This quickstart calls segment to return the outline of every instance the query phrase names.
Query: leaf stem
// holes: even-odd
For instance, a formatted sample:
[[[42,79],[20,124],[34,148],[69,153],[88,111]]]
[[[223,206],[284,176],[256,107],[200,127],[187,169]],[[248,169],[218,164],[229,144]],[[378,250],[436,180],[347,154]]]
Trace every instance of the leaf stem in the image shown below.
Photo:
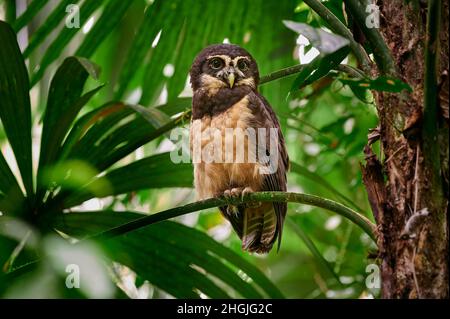
[[[318,262],[319,266],[321,266],[325,269],[336,279],[339,284],[342,284],[338,275],[334,270],[330,263],[325,259],[317,248],[314,243],[308,235],[296,222],[290,215],[286,220],[287,223],[298,236],[304,243],[306,247],[307,247]]]
[[[359,43],[355,41],[351,32],[327,7],[317,0],[303,0],[312,9],[323,19],[328,23],[334,32],[344,37],[350,41],[349,45],[365,72],[368,73],[370,70],[370,60],[367,54],[364,49]]]
[[[125,224],[115,227],[96,235],[89,237],[89,239],[102,240],[121,235],[140,228],[165,220],[180,216],[186,214],[210,208],[223,206],[231,204],[236,205],[249,202],[295,202],[325,209],[338,214],[348,219],[357,225],[376,242],[376,227],[372,222],[361,214],[335,201],[317,196],[299,193],[281,192],[258,192],[249,194],[242,199],[238,198],[232,200],[223,198],[212,198],[169,209],[164,211],[140,218]]]

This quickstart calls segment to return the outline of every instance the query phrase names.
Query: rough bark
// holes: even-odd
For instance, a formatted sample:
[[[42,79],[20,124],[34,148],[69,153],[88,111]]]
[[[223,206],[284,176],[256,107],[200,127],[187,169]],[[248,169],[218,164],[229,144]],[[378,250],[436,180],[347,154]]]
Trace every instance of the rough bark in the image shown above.
[[[439,134],[433,138],[441,155],[431,154],[423,124],[424,100],[424,83],[425,67],[424,52],[426,40],[426,25],[427,5],[425,1],[388,0],[390,1],[376,1],[380,8],[381,18],[380,31],[391,51],[396,65],[398,76],[412,87],[413,92],[396,94],[374,92],[380,122],[378,128],[382,158],[376,158],[370,146],[366,147],[366,165],[363,169],[363,178],[378,227],[379,235],[378,242],[381,264],[382,298],[449,298],[448,281],[448,117],[448,0],[443,0],[439,47],[440,51],[438,66],[440,107],[436,120],[438,124]],[[436,175],[433,166],[437,162],[441,166]]]

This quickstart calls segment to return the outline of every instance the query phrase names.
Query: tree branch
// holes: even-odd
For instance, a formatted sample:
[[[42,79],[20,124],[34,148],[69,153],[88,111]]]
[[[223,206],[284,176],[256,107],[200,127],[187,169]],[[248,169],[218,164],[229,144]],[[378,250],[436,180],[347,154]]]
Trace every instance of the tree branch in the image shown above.
[[[140,218],[128,223],[110,229],[106,231],[87,238],[87,239],[102,240],[121,235],[140,228],[165,220],[180,216],[186,214],[210,208],[223,206],[231,204],[236,205],[249,202],[295,202],[325,209],[338,214],[348,219],[357,225],[376,242],[375,225],[369,219],[349,208],[341,204],[331,200],[312,195],[298,193],[280,192],[259,192],[249,194],[242,199],[239,198],[230,200],[223,198],[212,198],[169,209],[164,211]]]
[[[425,52],[425,67],[424,90],[424,114],[422,136],[423,140],[424,154],[428,154],[423,158],[428,161],[428,165],[432,170],[433,185],[437,185],[437,189],[441,189],[440,158],[440,153],[437,140],[438,134],[438,107],[439,109],[437,76],[439,49],[439,34],[441,15],[441,0],[430,0],[428,4]],[[435,194],[437,197],[441,194]]]
[[[298,73],[302,71],[305,67],[305,65],[299,64],[293,66],[278,70],[261,77],[259,85],[262,85],[269,82]]]
[[[350,41],[350,47],[355,55],[357,59],[361,64],[364,71],[368,73],[370,70],[370,60],[367,54],[364,49],[359,43],[355,41],[352,34],[348,28],[325,6],[321,2],[317,0],[303,0],[312,9],[323,19],[328,23],[334,32],[344,37]]]
[[[384,74],[395,75],[396,73],[395,63],[392,57],[389,49],[380,32],[375,27],[369,28],[366,26],[366,22],[367,14],[364,7],[362,2],[358,0],[344,0],[347,9],[348,8],[351,14],[355,19],[362,31],[363,30],[365,35],[369,41],[375,57],[375,61],[380,71]]]
[[[262,85],[272,81],[298,73],[299,73],[304,69],[307,64],[300,64],[278,70],[261,77],[259,85]],[[363,72],[349,65],[344,64],[340,64],[335,68],[333,68],[334,71],[338,71],[346,73],[353,77],[360,78],[364,78],[365,76]]]

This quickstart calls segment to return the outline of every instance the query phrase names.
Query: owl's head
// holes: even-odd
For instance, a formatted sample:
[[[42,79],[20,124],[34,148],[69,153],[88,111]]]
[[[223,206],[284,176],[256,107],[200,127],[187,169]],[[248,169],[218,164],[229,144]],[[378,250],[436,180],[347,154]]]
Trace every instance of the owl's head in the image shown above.
[[[259,81],[259,74],[257,64],[251,55],[244,49],[236,45],[228,44],[219,44],[209,46],[202,50],[197,56],[194,61],[190,71],[190,79],[193,90],[195,91],[200,88],[217,88],[226,87],[232,89],[241,86],[248,86],[255,90]]]

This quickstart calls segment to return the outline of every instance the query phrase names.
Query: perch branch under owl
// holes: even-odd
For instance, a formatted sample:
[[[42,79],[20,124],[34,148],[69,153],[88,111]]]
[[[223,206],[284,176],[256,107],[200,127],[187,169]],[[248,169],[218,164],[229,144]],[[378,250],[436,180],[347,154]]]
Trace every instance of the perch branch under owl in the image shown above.
[[[287,192],[257,192],[246,195],[244,198],[226,199],[222,197],[218,198],[212,198],[169,209],[164,211],[143,217],[93,236],[89,238],[98,240],[106,239],[124,234],[131,231],[162,221],[190,213],[210,208],[222,206],[226,204],[232,204],[236,205],[241,203],[256,202],[294,202],[322,208],[342,216],[348,219],[358,226],[371,238],[376,241],[376,227],[368,218],[346,206],[335,201],[317,196],[307,194]]]

